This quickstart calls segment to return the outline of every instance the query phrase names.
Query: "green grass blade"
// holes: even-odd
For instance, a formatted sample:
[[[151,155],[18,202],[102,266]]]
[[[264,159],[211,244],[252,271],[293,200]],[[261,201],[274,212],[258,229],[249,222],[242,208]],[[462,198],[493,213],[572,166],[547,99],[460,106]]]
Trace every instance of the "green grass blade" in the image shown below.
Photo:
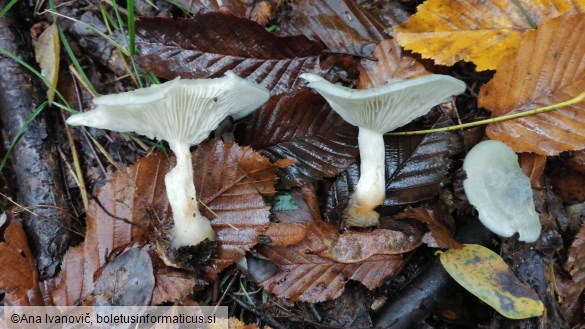
[[[6,16],[4,15],[19,1],[17,0],[11,0],[0,12],[0,17]]]

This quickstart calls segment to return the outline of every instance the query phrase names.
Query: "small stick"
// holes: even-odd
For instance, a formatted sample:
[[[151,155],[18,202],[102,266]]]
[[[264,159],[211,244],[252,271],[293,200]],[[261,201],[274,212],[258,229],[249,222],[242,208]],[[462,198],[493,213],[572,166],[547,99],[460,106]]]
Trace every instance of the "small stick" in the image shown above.
[[[497,123],[514,119],[538,114],[558,109],[580,103],[585,99],[585,91],[574,98],[567,101],[536,109],[513,114],[478,121],[447,127],[423,130],[402,132],[385,133],[386,136],[398,136],[417,135],[456,130],[472,127],[493,123]]]

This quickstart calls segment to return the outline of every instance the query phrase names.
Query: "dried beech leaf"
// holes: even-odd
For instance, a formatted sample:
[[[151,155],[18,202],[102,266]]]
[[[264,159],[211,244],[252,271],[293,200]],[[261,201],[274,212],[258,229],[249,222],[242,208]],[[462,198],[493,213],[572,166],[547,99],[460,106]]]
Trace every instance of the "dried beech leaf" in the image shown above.
[[[532,189],[540,189],[544,188],[543,175],[546,164],[547,156],[530,153],[523,153],[519,155],[519,159],[520,165],[525,175],[530,178]]]
[[[325,44],[331,51],[360,55],[369,55],[377,43],[387,38],[384,23],[375,16],[357,6],[353,0],[325,0],[319,1],[302,0],[288,3],[292,7],[283,14],[278,32],[282,35],[304,35],[313,40],[318,40]]]
[[[382,229],[377,229],[373,231],[365,233],[361,232],[350,232],[338,235],[339,236],[330,235],[324,242],[326,249],[315,253],[322,257],[341,263],[359,263],[375,255],[393,255],[405,253],[414,250],[422,244],[421,237],[397,231]]]
[[[343,292],[345,284],[350,280],[359,281],[371,290],[380,286],[387,277],[396,273],[402,265],[403,261],[400,255],[374,255],[361,262],[349,264],[338,263],[326,258],[321,257],[315,253],[326,251],[327,246],[323,244],[328,237],[338,235],[336,228],[331,224],[324,222],[315,222],[308,227],[308,233],[305,240],[295,245],[287,247],[271,246],[261,246],[257,249],[261,254],[279,265],[281,270],[269,279],[259,283],[263,288],[279,297],[287,298],[293,301],[299,301],[314,303],[333,299],[337,297]]]
[[[287,246],[295,244],[303,240],[307,233],[307,229],[305,224],[289,223],[271,223],[270,225],[264,234],[271,239],[271,244],[278,246]]]
[[[40,306],[44,305],[43,300],[39,286],[38,275],[35,259],[32,254],[28,244],[27,238],[22,225],[15,220],[11,220],[8,225],[4,233],[4,238],[5,242],[0,243],[0,263],[4,267],[0,274],[0,288],[6,293],[4,300],[4,305],[25,306]]]
[[[451,65],[460,60],[470,61],[476,64],[478,70],[495,69],[502,58],[512,53],[519,45],[520,40],[524,38],[523,32],[533,29],[530,19],[538,26],[547,19],[570,12],[585,11],[585,0],[555,0],[511,1],[501,0],[429,0],[418,7],[417,12],[404,24],[395,29],[397,42],[406,49],[421,53],[423,57],[434,59],[437,64]],[[569,33],[576,30],[572,27],[563,31]],[[513,71],[502,70],[501,74],[508,74]],[[507,84],[501,87],[507,88]]]
[[[375,49],[371,56],[377,59],[377,61],[363,59],[360,64],[359,69],[360,75],[357,87],[359,89],[367,89],[386,84],[386,83],[395,79],[408,79],[431,73],[425,69],[423,65],[418,62],[412,57],[404,56],[401,47],[396,43],[394,39],[389,39],[381,42]]]
[[[438,248],[443,248],[447,249],[451,248],[458,249],[464,247],[453,238],[455,225],[453,220],[445,208],[439,205],[420,208],[406,208],[403,212],[396,215],[395,217],[399,219],[409,218],[413,218],[427,224],[430,231],[431,239],[423,238],[423,242],[424,242],[431,247]]]
[[[272,160],[285,159],[291,159],[295,161],[293,165],[277,170],[282,182],[286,187],[302,185],[339,174],[354,162],[359,152],[357,144],[357,128],[349,124],[333,111],[323,98],[319,95],[307,90],[299,90],[288,94],[271,98],[268,103],[248,117],[238,128],[237,132],[239,141],[245,145],[250,145]]]
[[[582,61],[585,56],[585,34],[574,32],[585,30],[585,13],[559,17],[545,22],[537,30],[524,34],[517,51],[501,62],[493,79],[481,89],[478,105],[491,110],[494,117],[521,112],[566,101],[585,91],[585,66]],[[564,151],[585,149],[585,121],[582,114],[585,109],[585,103],[578,104],[549,112],[488,125],[486,133],[490,138],[504,142],[516,152],[530,152],[545,155],[556,155]]]
[[[153,305],[159,305],[166,302],[177,302],[182,300],[192,293],[197,283],[189,273],[171,268],[160,268],[155,271],[155,281],[156,283],[153,291],[151,303]]]
[[[440,188],[448,179],[447,173],[451,163],[450,156],[459,149],[459,140],[456,134],[451,132],[442,132],[422,136],[407,136],[385,137],[386,161],[386,199],[380,209],[412,203],[429,199],[437,195]],[[324,209],[327,218],[334,219],[344,208],[359,179],[359,164],[355,163],[343,172],[327,192]],[[433,126],[438,127],[448,123],[442,116]]]
[[[273,95],[287,92],[302,82],[296,77],[304,72],[318,73],[323,72],[320,66],[320,56],[324,48],[322,44],[309,40],[304,37],[292,37],[278,38],[257,24],[246,19],[217,13],[198,14],[192,19],[142,18],[136,22],[137,61],[140,66],[165,79],[172,79],[178,76],[185,78],[209,78],[222,76],[227,70],[231,70],[239,76],[262,85],[269,89]]]
[[[197,0],[174,0],[177,4],[182,5],[182,7],[190,12],[195,13],[202,13],[212,11],[228,11],[233,15],[245,18],[249,7],[247,0],[223,0],[219,1]]]

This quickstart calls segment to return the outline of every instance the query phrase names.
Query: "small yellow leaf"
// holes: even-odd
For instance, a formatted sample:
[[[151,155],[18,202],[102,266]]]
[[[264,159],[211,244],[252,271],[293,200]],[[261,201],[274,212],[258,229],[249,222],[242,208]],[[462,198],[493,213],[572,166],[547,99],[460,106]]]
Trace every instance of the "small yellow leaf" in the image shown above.
[[[52,24],[40,35],[34,47],[36,61],[38,62],[43,76],[47,79],[50,84],[56,88],[58,80],[59,65],[60,57],[60,48],[58,30],[56,25]],[[51,102],[54,98],[55,93],[53,88],[48,88],[47,93],[47,99]]]
[[[521,283],[514,275],[507,265],[498,254],[480,245],[469,244],[460,249],[450,249],[440,255],[441,264],[454,279],[468,291],[492,307],[503,316],[512,319],[523,319],[541,315],[544,310],[544,306],[535,292]]]
[[[515,50],[524,32],[532,29],[546,19],[556,17],[569,12],[585,12],[585,0],[541,0],[521,1],[499,0],[429,0],[418,7],[415,15],[411,16],[409,20],[395,29],[397,42],[406,49],[420,53],[423,57],[434,59],[438,64],[451,65],[460,60],[464,60],[474,62],[479,70],[495,69],[501,59]]]

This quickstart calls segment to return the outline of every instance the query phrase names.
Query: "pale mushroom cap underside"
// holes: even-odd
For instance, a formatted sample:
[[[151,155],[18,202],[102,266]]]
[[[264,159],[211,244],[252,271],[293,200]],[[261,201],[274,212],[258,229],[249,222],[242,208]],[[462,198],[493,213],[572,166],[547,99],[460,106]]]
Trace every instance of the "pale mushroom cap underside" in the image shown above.
[[[466,156],[463,167],[468,177],[464,180],[464,190],[469,201],[478,211],[480,221],[493,232],[504,237],[509,237],[518,232],[520,241],[533,242],[540,236],[541,226],[538,214],[535,210],[534,200],[529,178],[525,175],[519,166],[516,154],[506,144],[496,141],[489,140],[478,144]]]
[[[250,113],[269,99],[269,91],[263,87],[240,78],[229,71],[224,77],[213,79],[177,79],[158,85],[123,93],[103,96],[94,99],[95,109],[87,112],[74,115],[67,120],[68,125],[82,125],[121,132],[128,132],[132,131],[148,137],[173,143],[193,145],[200,143],[226,117],[231,115],[240,118]]]
[[[361,90],[356,90],[333,84],[318,75],[306,73],[300,76],[309,82],[308,86],[320,93],[340,116],[349,123],[359,127],[364,127],[382,133],[394,130],[429,112],[432,107],[445,102],[449,100],[451,96],[459,94],[465,91],[465,83],[450,76],[433,74],[407,80],[397,80],[376,88]]]

